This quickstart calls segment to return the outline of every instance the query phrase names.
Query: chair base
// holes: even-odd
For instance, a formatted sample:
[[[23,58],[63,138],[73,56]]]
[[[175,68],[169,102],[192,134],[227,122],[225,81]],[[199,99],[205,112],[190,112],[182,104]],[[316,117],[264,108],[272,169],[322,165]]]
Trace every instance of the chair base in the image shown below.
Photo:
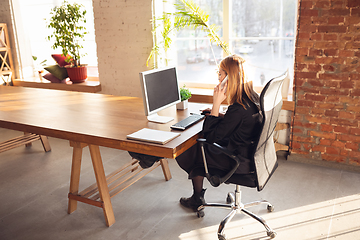
[[[269,202],[265,200],[252,202],[251,203],[243,204],[241,202],[241,195],[240,186],[236,185],[235,193],[232,192],[228,193],[227,200],[227,204],[207,203],[199,207],[197,213],[198,217],[201,217],[205,214],[202,214],[205,207],[215,207],[222,208],[231,209],[230,213],[222,220],[219,226],[218,231],[218,240],[226,240],[224,232],[225,225],[232,220],[236,213],[242,213],[256,220],[262,224],[266,228],[267,234],[270,238],[274,238],[276,236],[276,232],[271,229],[268,225],[264,219],[247,210],[246,208],[262,204],[267,204],[267,210],[271,212],[275,209]]]

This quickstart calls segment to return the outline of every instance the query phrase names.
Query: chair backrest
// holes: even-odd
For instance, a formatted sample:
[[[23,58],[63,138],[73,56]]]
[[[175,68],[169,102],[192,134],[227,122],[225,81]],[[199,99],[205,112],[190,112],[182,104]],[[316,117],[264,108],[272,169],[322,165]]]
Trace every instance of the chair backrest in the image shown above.
[[[281,92],[284,79],[288,78],[288,70],[285,73],[278,77],[271,79],[266,85],[263,89],[260,95],[260,104],[261,112],[263,116],[263,128],[261,132],[254,156],[255,168],[256,175],[257,179],[257,186],[258,192],[262,190],[273,173],[277,167],[277,159],[273,137],[274,131],[279,117],[280,111],[282,107],[282,97]]]

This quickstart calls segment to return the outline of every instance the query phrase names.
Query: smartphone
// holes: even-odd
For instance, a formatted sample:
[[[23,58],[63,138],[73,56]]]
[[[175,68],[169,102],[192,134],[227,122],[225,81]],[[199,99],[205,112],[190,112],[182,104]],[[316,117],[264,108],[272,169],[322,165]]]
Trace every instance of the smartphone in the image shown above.
[[[227,75],[221,83],[220,87],[221,91],[224,87],[228,79],[228,77]]]

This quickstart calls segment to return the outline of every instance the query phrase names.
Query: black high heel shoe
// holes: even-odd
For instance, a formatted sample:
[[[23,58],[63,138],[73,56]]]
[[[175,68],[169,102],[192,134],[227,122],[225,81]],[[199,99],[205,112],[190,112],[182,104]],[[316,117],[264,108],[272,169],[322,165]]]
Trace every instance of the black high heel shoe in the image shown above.
[[[202,189],[200,193],[194,192],[192,196],[188,198],[184,198],[184,197],[180,199],[180,204],[185,207],[191,209],[195,212],[197,212],[198,217],[203,217],[204,215],[204,211],[202,210],[199,211],[198,208],[200,206],[204,204],[205,204],[204,194],[205,194],[206,189]]]

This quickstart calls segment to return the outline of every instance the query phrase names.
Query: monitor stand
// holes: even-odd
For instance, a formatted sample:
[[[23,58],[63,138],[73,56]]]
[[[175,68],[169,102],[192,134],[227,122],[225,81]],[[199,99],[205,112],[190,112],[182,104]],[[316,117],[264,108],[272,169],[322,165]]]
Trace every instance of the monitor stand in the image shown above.
[[[153,114],[148,116],[147,117],[148,121],[159,123],[166,123],[171,121],[175,118],[172,117],[162,116],[160,116],[156,113]]]

